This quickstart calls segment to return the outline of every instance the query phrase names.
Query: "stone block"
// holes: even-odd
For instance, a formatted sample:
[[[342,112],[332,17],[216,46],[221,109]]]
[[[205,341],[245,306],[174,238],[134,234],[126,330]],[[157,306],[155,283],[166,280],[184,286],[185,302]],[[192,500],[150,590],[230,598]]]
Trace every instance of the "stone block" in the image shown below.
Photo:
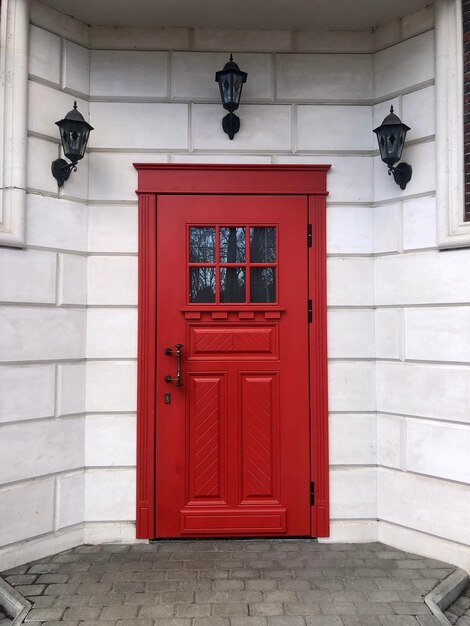
[[[29,74],[34,76],[42,80],[52,83],[57,86],[60,86],[61,51],[61,41],[59,37],[37,26],[31,25],[29,43],[30,47],[29,54]]]
[[[90,93],[90,52],[88,48],[82,46],[64,39],[64,53],[62,77],[63,86],[64,90],[87,95]]]
[[[327,206],[327,254],[372,254],[373,248],[373,209],[370,207],[353,206],[349,207],[345,206],[336,206]]]
[[[434,78],[434,33],[430,31],[384,49],[374,55],[375,97],[381,97],[417,85]]]
[[[135,466],[136,460],[136,418],[132,415],[87,415],[86,419],[85,442],[85,465],[94,467],[105,466]]]
[[[115,49],[122,50],[181,50],[188,49],[190,45],[190,30],[187,28],[162,28],[154,26],[92,26],[90,34],[90,47],[94,49],[111,50]]]
[[[137,309],[113,309],[99,308],[89,310],[87,314],[87,358],[137,358]]]
[[[168,94],[168,56],[167,52],[127,50],[90,50],[90,94],[95,97],[122,97],[134,99],[145,98],[166,98]]]
[[[6,544],[25,540],[52,531],[53,527],[54,501],[54,479],[39,480],[0,488],[0,526],[2,530],[2,543]]]
[[[358,414],[332,414],[329,418],[330,431],[329,432],[329,440],[330,464],[335,465],[374,465],[377,461],[377,455],[376,444],[377,436],[376,419],[375,415],[366,414],[362,415]]]
[[[52,363],[44,365],[13,365],[0,367],[0,422],[8,422],[28,419],[49,417],[54,415],[55,380],[55,367]]]
[[[237,50],[237,59],[238,57],[238,51],[253,52],[262,52],[287,51],[291,50],[292,44],[291,32],[287,30],[268,30],[224,29],[212,29],[196,28],[193,32],[193,48],[196,50],[207,50],[220,51],[226,53],[227,50]]]
[[[375,341],[376,355],[378,359],[398,359],[402,358],[403,348],[403,312],[401,309],[389,308],[378,308],[375,312]]]
[[[402,37],[404,38],[412,37],[432,29],[434,25],[434,12],[432,6],[426,6],[425,8],[405,16],[401,19],[402,31]]]
[[[58,495],[59,493],[58,515],[57,524],[59,528],[65,527],[80,523],[84,520],[84,508],[85,492],[84,471],[65,474],[58,478],[59,484]]]
[[[81,306],[86,305],[87,299],[87,257],[81,255],[63,254],[59,254],[59,260],[58,305],[76,305]]]
[[[69,309],[42,307],[2,307],[1,313],[2,321],[0,328],[0,343],[2,347],[2,359],[6,361],[34,361],[62,359],[79,359],[84,357],[86,324],[84,311]]]
[[[353,411],[375,411],[375,363],[366,361],[364,362],[333,361],[329,363],[329,376],[328,387],[329,407],[331,411],[342,412],[347,413]]]
[[[392,305],[451,304],[461,304],[470,303],[470,273],[461,271],[462,265],[466,263],[470,254],[469,250],[456,250],[443,253],[431,251],[377,258],[375,262],[375,296],[377,305]],[[389,280],[390,275],[394,277],[393,281]]]
[[[87,396],[86,400],[88,412],[134,412],[136,408],[136,363],[132,361],[88,361],[87,366]]]
[[[466,368],[454,366],[406,363],[377,362],[377,409],[384,412],[405,415],[457,421],[470,423],[470,417],[468,411],[468,390],[470,386],[470,373]]]
[[[319,150],[339,151],[343,150],[360,151],[372,150],[375,143],[375,136],[370,132],[372,121],[372,110],[370,106],[328,106],[320,105],[316,106],[301,105],[297,106],[297,125],[296,132],[297,150]]]
[[[373,45],[374,41],[373,34],[369,31],[360,31],[304,30],[294,31],[294,43],[296,52],[325,53],[343,53],[347,54],[368,53],[373,51]]]
[[[26,205],[26,219],[27,223],[26,236],[27,245],[72,250],[82,252],[87,250],[87,208],[85,204],[28,193]]]
[[[435,248],[437,228],[436,223],[436,201],[434,196],[411,199],[403,202],[403,246],[404,250],[410,250],[424,248]]]
[[[413,472],[465,483],[470,483],[470,468],[468,462],[468,452],[470,444],[470,427],[453,424],[436,423],[420,420],[406,419],[406,435],[407,469]]]
[[[73,108],[74,102],[76,99],[78,111],[88,120],[89,114],[89,104],[84,100],[45,85],[30,80],[28,87],[28,128],[29,130],[51,138],[58,142],[60,141],[59,130],[55,122],[64,118],[67,113]]]
[[[373,210],[374,234],[374,252],[379,253],[396,252],[400,250],[402,237],[402,215],[400,203],[395,203],[377,206]]]
[[[62,363],[58,365],[58,369],[57,378],[58,382],[57,401],[57,412],[59,416],[61,415],[80,414],[85,412],[85,391],[86,375],[85,362],[80,363]]]
[[[89,251],[104,253],[108,252],[137,253],[138,249],[138,212],[136,206],[122,205],[90,205],[89,210],[88,217]]]
[[[124,257],[112,256],[90,256],[88,259],[88,305],[137,305],[137,257],[123,256]]]
[[[0,441],[0,479],[2,483],[6,483],[34,478],[39,476],[77,468],[83,466],[84,446],[84,423],[82,418],[73,418],[66,420],[35,420],[25,423],[6,425],[2,427],[2,437]]]
[[[110,521],[131,520],[135,519],[135,469],[100,469],[98,470],[87,470],[85,474],[85,521]]]
[[[374,290],[373,286],[374,264],[372,257],[363,257],[359,258],[345,257],[336,257],[327,259],[327,301],[329,306],[372,306],[374,303]]]
[[[336,309],[328,312],[328,358],[375,358],[374,332],[374,310],[358,310]]]
[[[37,192],[44,192],[52,194],[57,194],[58,190],[57,182],[51,174],[51,162],[59,157],[59,147],[57,143],[41,139],[37,137],[29,137],[27,143],[27,184],[28,190],[33,190]]]
[[[435,87],[431,86],[403,95],[402,100],[401,118],[410,128],[407,134],[407,140],[413,140],[434,135],[435,131],[435,120],[436,116],[435,107]]]
[[[7,302],[49,304],[55,303],[56,263],[56,255],[53,253],[34,250],[25,250],[10,248],[2,248],[0,252],[0,273],[2,277],[0,283],[0,301]]]
[[[120,149],[134,150],[151,149],[155,150],[162,149],[188,149],[188,108],[186,104],[168,103],[128,103],[90,102],[90,124],[96,128],[90,136],[89,145],[93,148]]]
[[[278,54],[277,59],[277,95],[280,101],[291,101],[295,102],[344,100],[351,101],[363,101],[371,98],[373,89],[372,82],[372,55],[364,54],[347,55],[341,54]]]
[[[462,525],[462,519],[468,519],[470,514],[470,498],[468,486],[402,472],[384,469],[378,469],[378,490],[379,496],[378,517],[383,520],[442,538],[468,544],[470,540],[470,528],[466,525]]]
[[[341,469],[337,468],[330,471],[330,495],[331,517],[343,519],[356,518],[377,518],[377,485],[376,468],[371,468]]]
[[[428,360],[435,361],[470,363],[470,337],[468,331],[470,324],[470,307],[466,306],[452,307],[413,308],[405,310],[405,359],[424,361]]]
[[[402,443],[404,428],[404,419],[398,416],[384,415],[379,414],[377,417],[377,463],[384,466],[398,469],[402,468]]]

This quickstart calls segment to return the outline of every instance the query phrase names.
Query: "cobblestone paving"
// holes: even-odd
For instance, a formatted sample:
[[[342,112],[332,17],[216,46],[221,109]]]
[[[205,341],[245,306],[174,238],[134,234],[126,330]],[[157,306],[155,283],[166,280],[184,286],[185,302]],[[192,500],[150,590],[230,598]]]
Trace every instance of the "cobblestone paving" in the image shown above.
[[[450,623],[459,626],[470,626],[470,584],[464,592],[448,609],[445,614]]]
[[[424,595],[454,570],[453,566],[396,550],[378,543],[364,544],[320,544],[310,540],[193,540],[182,542],[162,542],[150,544],[83,546],[3,573],[7,581],[34,604],[26,622],[36,626],[235,626],[439,626],[422,599]]]

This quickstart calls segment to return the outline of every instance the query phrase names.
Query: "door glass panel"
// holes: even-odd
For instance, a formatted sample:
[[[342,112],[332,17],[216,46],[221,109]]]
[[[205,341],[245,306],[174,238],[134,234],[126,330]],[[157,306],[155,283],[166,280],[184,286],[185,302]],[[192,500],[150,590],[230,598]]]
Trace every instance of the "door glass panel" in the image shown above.
[[[190,286],[189,301],[192,303],[214,303],[216,290],[215,287],[215,267],[190,267]]]
[[[276,268],[250,268],[250,301],[257,303],[271,303],[276,302]]]
[[[239,227],[222,227],[220,230],[220,262],[225,263],[241,263],[245,262],[245,228]]]
[[[189,245],[190,249],[189,260],[193,263],[211,263],[215,262],[215,227],[190,227],[189,232]]]
[[[245,268],[235,267],[237,268],[220,268],[220,302],[227,303],[236,303],[245,302],[246,298],[245,277]]]
[[[250,258],[251,262],[260,263],[276,263],[276,228],[272,227],[250,227]]]

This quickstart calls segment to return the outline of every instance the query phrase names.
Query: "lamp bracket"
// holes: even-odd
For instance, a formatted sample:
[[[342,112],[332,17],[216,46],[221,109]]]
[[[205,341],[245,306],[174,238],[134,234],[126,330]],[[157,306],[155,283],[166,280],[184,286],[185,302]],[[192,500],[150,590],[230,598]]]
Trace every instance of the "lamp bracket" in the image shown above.
[[[411,180],[412,174],[412,166],[405,162],[401,162],[395,167],[389,165],[389,175],[393,175],[395,181],[400,187],[403,191],[406,187],[407,183]]]
[[[77,171],[77,163],[75,162],[69,163],[63,159],[60,158],[53,161],[51,165],[51,170],[52,174],[57,181],[59,187],[63,186],[63,185],[68,179],[72,170],[75,172]]]
[[[225,133],[228,134],[230,139],[233,140],[235,134],[239,131],[240,127],[240,120],[238,116],[232,112],[231,112],[222,118],[222,126]]]

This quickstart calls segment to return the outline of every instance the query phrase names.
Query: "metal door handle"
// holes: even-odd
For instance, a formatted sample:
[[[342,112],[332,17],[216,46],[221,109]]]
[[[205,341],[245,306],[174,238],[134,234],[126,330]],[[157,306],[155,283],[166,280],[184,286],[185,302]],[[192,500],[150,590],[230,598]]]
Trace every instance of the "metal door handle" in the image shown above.
[[[176,387],[183,387],[182,376],[182,352],[183,344],[175,344],[175,351],[171,348],[165,348],[165,355],[170,355],[176,352],[177,362],[177,366],[176,377],[171,377],[170,375],[166,375],[164,379],[167,382],[176,382]]]

